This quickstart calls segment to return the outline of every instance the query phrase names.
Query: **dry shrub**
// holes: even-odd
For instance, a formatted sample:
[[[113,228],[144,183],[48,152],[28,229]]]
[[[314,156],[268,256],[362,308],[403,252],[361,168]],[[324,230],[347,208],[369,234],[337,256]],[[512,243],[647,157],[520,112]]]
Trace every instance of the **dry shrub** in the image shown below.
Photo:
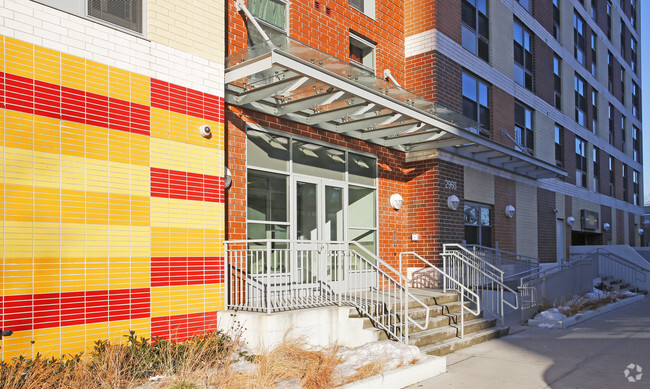
[[[341,385],[344,385],[356,381],[362,380],[382,373],[385,367],[385,363],[378,360],[365,364],[358,368],[356,372],[352,375],[344,379]]]

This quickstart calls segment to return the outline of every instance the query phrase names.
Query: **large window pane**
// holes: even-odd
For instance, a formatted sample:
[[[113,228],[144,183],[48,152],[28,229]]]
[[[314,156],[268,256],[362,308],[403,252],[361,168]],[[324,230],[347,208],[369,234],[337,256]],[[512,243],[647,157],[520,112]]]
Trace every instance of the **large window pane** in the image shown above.
[[[293,167],[294,173],[304,174],[314,176],[339,180],[345,180],[345,153],[342,151],[311,143],[300,141],[293,141]]]
[[[248,7],[251,13],[258,18],[272,25],[281,29],[286,29],[286,3],[282,1],[270,0],[249,0]]]
[[[247,210],[247,220],[253,220],[283,222],[288,222],[288,203],[287,176],[277,174],[248,170],[248,187]]]
[[[330,186],[325,186],[325,226],[323,239],[326,241],[342,241],[344,237],[343,202],[343,188]]]
[[[348,188],[349,218],[349,225],[352,227],[357,227],[376,228],[376,197],[375,199],[376,190],[371,188],[366,188],[350,186]]]
[[[377,172],[377,160],[374,158],[351,153],[347,154],[349,159],[348,164],[348,180],[351,182],[364,185],[369,185],[373,186],[376,184]]]
[[[289,161],[289,142],[288,138],[264,132],[249,130],[247,133],[247,162],[249,166],[263,167],[264,168],[284,171],[288,171]]]
[[[317,203],[318,199],[317,190],[317,185],[312,183],[297,182],[296,189],[296,204],[297,214],[296,218],[297,240],[318,240],[318,208]]]

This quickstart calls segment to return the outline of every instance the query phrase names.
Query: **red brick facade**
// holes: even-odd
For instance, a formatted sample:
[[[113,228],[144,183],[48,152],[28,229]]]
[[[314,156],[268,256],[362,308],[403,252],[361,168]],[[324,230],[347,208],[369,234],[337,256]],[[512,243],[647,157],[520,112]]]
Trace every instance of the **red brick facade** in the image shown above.
[[[557,262],[556,241],[556,215],[553,211],[556,207],[555,193],[554,192],[538,188],[537,193],[538,241],[538,257],[541,262]]]

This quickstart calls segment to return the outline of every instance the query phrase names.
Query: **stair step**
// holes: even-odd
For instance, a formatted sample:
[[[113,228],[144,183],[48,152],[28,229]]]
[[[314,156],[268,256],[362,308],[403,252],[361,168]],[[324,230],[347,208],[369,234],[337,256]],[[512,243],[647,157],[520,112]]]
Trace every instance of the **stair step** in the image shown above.
[[[409,322],[409,334],[413,334],[424,331],[432,329],[439,328],[446,326],[452,326],[460,324],[460,313],[453,313],[451,314],[438,315],[431,317],[430,315],[428,326],[423,330],[414,324]],[[465,323],[482,317],[482,311],[478,316],[470,312],[465,312],[464,317]],[[424,318],[420,320],[416,320],[417,323],[423,326],[425,322]]]
[[[460,302],[454,302],[441,305],[429,306],[429,316],[432,317],[439,316],[445,314],[455,313],[460,311]],[[409,317],[414,320],[424,319],[426,315],[426,309],[418,305],[418,308],[409,309]],[[350,317],[360,317],[359,313],[355,310],[350,312]],[[464,302],[465,306],[468,306],[472,303],[468,302]],[[394,315],[394,312],[389,314]]]
[[[449,326],[422,331],[409,336],[409,344],[421,347],[460,336],[460,331],[459,329],[460,325],[456,325],[452,326]],[[464,330],[465,334],[481,330],[487,328],[495,326],[496,322],[496,319],[490,319],[480,318],[464,322]]]
[[[493,327],[469,333],[465,333],[464,339],[457,338],[453,338],[429,345],[420,347],[421,351],[429,355],[441,356],[478,344],[509,334],[509,327]]]

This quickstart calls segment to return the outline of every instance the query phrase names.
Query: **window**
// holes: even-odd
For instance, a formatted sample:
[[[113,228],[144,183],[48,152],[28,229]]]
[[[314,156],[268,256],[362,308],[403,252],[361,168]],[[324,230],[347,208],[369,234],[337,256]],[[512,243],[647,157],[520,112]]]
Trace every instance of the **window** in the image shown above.
[[[614,145],[614,129],[615,125],[614,112],[614,108],[612,104],[609,104],[608,109],[609,129],[609,143],[610,145]]]
[[[637,42],[634,37],[631,37],[630,45],[631,49],[631,63],[630,63],[632,71],[635,73],[637,72],[637,64],[636,66],[637,60]]]
[[[592,116],[591,129],[594,134],[597,134],[598,130],[597,129],[598,105],[598,92],[594,89],[592,89],[591,98],[592,112]]]
[[[35,1],[78,16],[84,17],[126,30],[140,34],[144,34],[143,25],[143,0],[68,0],[64,1],[58,0],[35,0]]]
[[[487,205],[466,202],[464,203],[465,231],[465,238],[466,244],[475,244],[488,247],[492,247],[492,211],[491,206]]]
[[[640,206],[639,197],[640,193],[639,176],[639,172],[635,170],[633,170],[633,204],[638,206],[639,204]]]
[[[530,153],[532,153],[534,149],[534,137],[532,124],[533,118],[532,109],[516,100],[515,105],[515,142]]]
[[[608,53],[607,59],[608,69],[608,91],[613,94],[613,75],[614,71],[613,64],[613,59],[612,54],[609,50]]]
[[[554,79],[554,102],[555,108],[560,110],[562,109],[561,104],[561,91],[562,87],[561,82],[561,60],[556,54],[553,61]]]
[[[637,162],[641,163],[641,133],[639,129],[635,126],[633,126],[633,160]]]
[[[622,65],[621,67],[620,70],[620,75],[621,95],[621,99],[620,99],[623,104],[625,104],[625,70]]]
[[[591,0],[591,16],[593,20],[597,21],[598,19],[598,15],[597,0]]]
[[[600,192],[600,161],[599,150],[597,147],[593,147],[592,157],[593,163],[593,188],[594,192]]]
[[[267,24],[281,30],[286,31],[287,25],[287,4],[285,1],[277,0],[249,0],[248,4],[250,12],[258,19]],[[255,29],[249,29],[250,31]]]
[[[584,66],[585,64],[585,49],[584,26],[584,19],[576,12],[574,12],[574,56],[578,62]]]
[[[560,0],[553,0],[553,35],[555,39],[559,42],[560,40],[560,13],[558,1]]]
[[[375,19],[375,0],[349,0],[349,5],[353,8],[363,13],[369,17]]]
[[[610,0],[608,0],[607,3],[606,7],[607,21],[607,26],[606,31],[608,39],[611,41],[612,37],[612,5]]]
[[[592,32],[591,37],[591,74],[595,77],[597,77],[597,49],[596,51],[597,45],[597,36],[596,34]]]
[[[582,126],[586,127],[585,118],[586,105],[585,90],[585,80],[576,73],[574,77],[575,103],[575,121]]]
[[[628,189],[627,170],[627,166],[624,164],[622,164],[622,171],[623,191],[623,201],[628,201]]]
[[[518,21],[514,21],[513,27],[514,41],[514,78],[517,83],[532,91],[533,89],[533,81],[532,72],[533,68],[532,59],[532,36],[529,30],[522,26]]]
[[[637,20],[636,15],[636,0],[630,0],[631,9],[630,18],[631,25],[632,25],[634,29],[637,29],[636,20]]]
[[[518,3],[525,9],[530,13],[532,14],[532,4],[533,0],[517,0]]]
[[[626,120],[624,116],[621,116],[621,150],[624,154],[625,153],[626,147],[626,139],[625,122]]]
[[[632,82],[632,108],[633,116],[640,119],[639,115],[640,111],[639,102],[639,88],[637,84],[633,81]]]
[[[626,38],[625,40],[626,32],[626,28],[624,22],[624,21],[621,17],[620,22],[621,29],[620,40],[620,49],[621,55],[624,59],[626,55]]]
[[[462,44],[464,48],[476,55],[482,59],[489,62],[489,23],[487,9],[487,0],[462,0]]]
[[[375,64],[375,44],[356,34],[351,34],[349,40],[350,54],[350,63],[361,66],[366,69],[372,71],[374,74]]]
[[[576,161],[576,186],[586,187],[587,181],[587,173],[586,150],[586,142],[582,139],[577,136],[575,141]]]
[[[609,166],[609,195],[614,198],[614,185],[615,179],[614,162],[613,157],[609,156],[608,162]]]
[[[555,123],[555,158],[557,167],[563,167],[563,143],[564,145],[563,128],[559,125]]]
[[[463,115],[473,120],[478,123],[479,128],[471,128],[472,132],[477,133],[486,137],[490,137],[490,115],[489,92],[488,84],[468,73],[463,72],[462,77],[463,111]]]

